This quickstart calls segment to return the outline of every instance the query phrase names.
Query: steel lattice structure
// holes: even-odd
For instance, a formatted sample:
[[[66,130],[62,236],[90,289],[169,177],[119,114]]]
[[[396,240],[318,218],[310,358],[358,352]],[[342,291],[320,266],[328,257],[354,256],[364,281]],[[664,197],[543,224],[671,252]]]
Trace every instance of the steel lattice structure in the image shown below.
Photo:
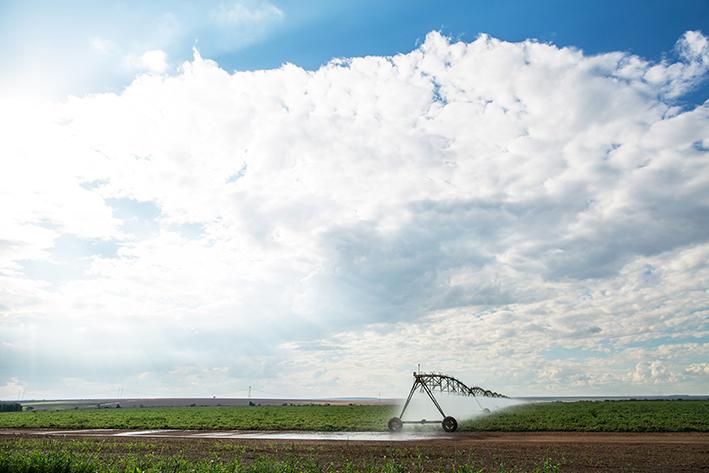
[[[425,391],[424,385],[431,390],[437,390],[441,392],[470,396],[488,397],[495,398],[507,398],[507,396],[476,386],[469,387],[459,380],[453,377],[441,374],[427,373],[414,374],[415,380],[413,390],[420,384],[420,390]]]
[[[413,372],[414,382],[400,415],[389,420],[388,426],[390,431],[399,431],[404,423],[418,423],[422,424],[431,423],[436,423],[439,421],[428,421],[424,419],[419,421],[402,421],[403,416],[414,394],[418,390],[427,394],[443,418],[442,425],[444,430],[448,432],[454,432],[457,428],[457,421],[452,416],[446,416],[443,410],[433,394],[433,391],[460,395],[464,396],[498,398],[507,398],[507,396],[476,386],[470,387],[456,378],[447,375],[432,373],[419,373]]]

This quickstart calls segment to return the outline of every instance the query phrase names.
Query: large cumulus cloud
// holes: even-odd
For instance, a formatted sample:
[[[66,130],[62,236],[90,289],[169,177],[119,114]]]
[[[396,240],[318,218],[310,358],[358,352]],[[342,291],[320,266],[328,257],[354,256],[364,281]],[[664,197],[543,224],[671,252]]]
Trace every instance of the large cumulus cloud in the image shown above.
[[[596,385],[611,389],[634,381],[638,386],[683,382],[687,391],[702,391],[708,384],[700,357],[706,357],[707,255],[709,228],[709,105],[681,108],[678,99],[706,76],[709,60],[706,37],[690,31],[678,41],[674,60],[654,63],[623,52],[586,56],[579,50],[534,42],[509,43],[482,35],[472,43],[454,42],[435,32],[415,51],[395,56],[339,59],[311,72],[288,64],[276,70],[229,73],[198,54],[171,75],[141,75],[123,92],[82,97],[42,108],[6,107],[1,119],[6,136],[0,192],[12,206],[3,206],[0,261],[3,358],[10,360],[0,374],[14,390],[24,375],[38,391],[62,392],[61,383],[133,383],[149,389],[199,393],[203,382],[234,393],[256,376],[290,393],[344,393],[375,388],[377,382],[425,357],[432,368],[445,367],[522,392],[556,384],[570,393]],[[115,250],[62,254],[56,242],[67,235],[80,240],[109,242]],[[661,348],[695,347],[691,357],[665,357]],[[361,376],[351,373],[389,361],[397,352],[400,363]],[[504,370],[497,379],[483,367],[494,362]],[[55,356],[67,340],[77,352]],[[111,367],[115,377],[101,376],[98,365]],[[51,369],[53,384],[36,384]],[[411,340],[440,340],[431,347]]]

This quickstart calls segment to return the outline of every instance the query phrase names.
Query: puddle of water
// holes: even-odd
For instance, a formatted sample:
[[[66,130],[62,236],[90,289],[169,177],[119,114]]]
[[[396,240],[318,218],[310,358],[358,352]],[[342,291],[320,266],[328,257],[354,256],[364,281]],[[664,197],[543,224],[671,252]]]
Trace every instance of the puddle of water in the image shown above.
[[[85,430],[30,431],[28,433],[39,435],[72,435],[98,437],[156,437],[179,438],[236,439],[285,440],[314,440],[337,441],[384,441],[388,442],[409,441],[417,441],[435,439],[446,439],[452,437],[442,432],[400,432],[396,433],[384,432],[321,432],[299,431],[213,431],[201,432],[164,429],[135,431],[118,431],[111,429],[87,429]]]
[[[167,432],[172,432],[169,430],[147,430],[143,431],[132,431],[116,433],[111,436],[120,437],[143,436],[160,433]]]
[[[318,440],[341,441],[408,441],[425,440],[437,438],[448,438],[443,434],[434,433],[408,432],[403,433],[375,432],[289,432],[211,432],[194,434],[194,437],[207,438],[223,438],[277,440]]]
[[[31,433],[40,434],[58,435],[65,434],[78,434],[80,435],[97,433],[95,434],[109,434],[115,430],[113,429],[80,429],[78,430],[51,430],[31,432]]]

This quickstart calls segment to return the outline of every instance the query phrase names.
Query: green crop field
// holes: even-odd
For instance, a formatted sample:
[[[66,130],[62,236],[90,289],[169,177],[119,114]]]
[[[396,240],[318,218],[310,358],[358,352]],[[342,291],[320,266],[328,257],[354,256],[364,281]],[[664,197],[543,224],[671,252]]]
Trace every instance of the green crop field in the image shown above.
[[[0,413],[0,428],[51,428],[74,429],[101,428],[134,429],[179,429],[192,430],[215,429],[272,430],[288,430],[359,431],[382,430],[393,411],[393,406],[369,405],[337,406],[316,405],[310,406],[206,407],[133,408],[109,409],[84,409],[56,411],[33,411]]]
[[[395,406],[326,406],[314,406],[203,407],[140,408],[104,409],[77,409],[58,411],[0,412],[0,428],[50,428],[73,429],[102,428],[133,429],[172,429],[201,430],[205,429],[367,431],[385,430],[388,418],[397,414]],[[460,429],[468,431],[566,431],[635,432],[709,432],[709,401],[662,401],[559,402],[527,404],[470,420],[461,420]]]
[[[618,432],[709,432],[709,401],[702,400],[680,401],[656,400],[634,401],[560,402],[527,404],[511,408],[486,416],[462,422],[460,430],[475,431],[545,431]]]

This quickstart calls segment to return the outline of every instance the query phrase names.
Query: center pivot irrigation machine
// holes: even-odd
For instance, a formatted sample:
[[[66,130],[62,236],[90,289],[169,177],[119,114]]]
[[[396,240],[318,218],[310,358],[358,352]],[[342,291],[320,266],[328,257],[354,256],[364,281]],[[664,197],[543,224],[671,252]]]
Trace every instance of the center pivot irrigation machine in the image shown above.
[[[389,431],[396,432],[402,429],[403,424],[428,424],[437,423],[440,421],[431,421],[424,419],[416,421],[403,421],[402,419],[407,408],[413,396],[417,389],[427,394],[443,418],[441,424],[445,432],[456,432],[458,425],[457,420],[451,416],[447,416],[434,396],[433,391],[455,394],[464,396],[498,398],[507,398],[507,396],[478,387],[468,387],[464,383],[453,377],[441,374],[425,373],[419,373],[413,372],[414,382],[403,408],[399,417],[392,417],[388,422]]]

